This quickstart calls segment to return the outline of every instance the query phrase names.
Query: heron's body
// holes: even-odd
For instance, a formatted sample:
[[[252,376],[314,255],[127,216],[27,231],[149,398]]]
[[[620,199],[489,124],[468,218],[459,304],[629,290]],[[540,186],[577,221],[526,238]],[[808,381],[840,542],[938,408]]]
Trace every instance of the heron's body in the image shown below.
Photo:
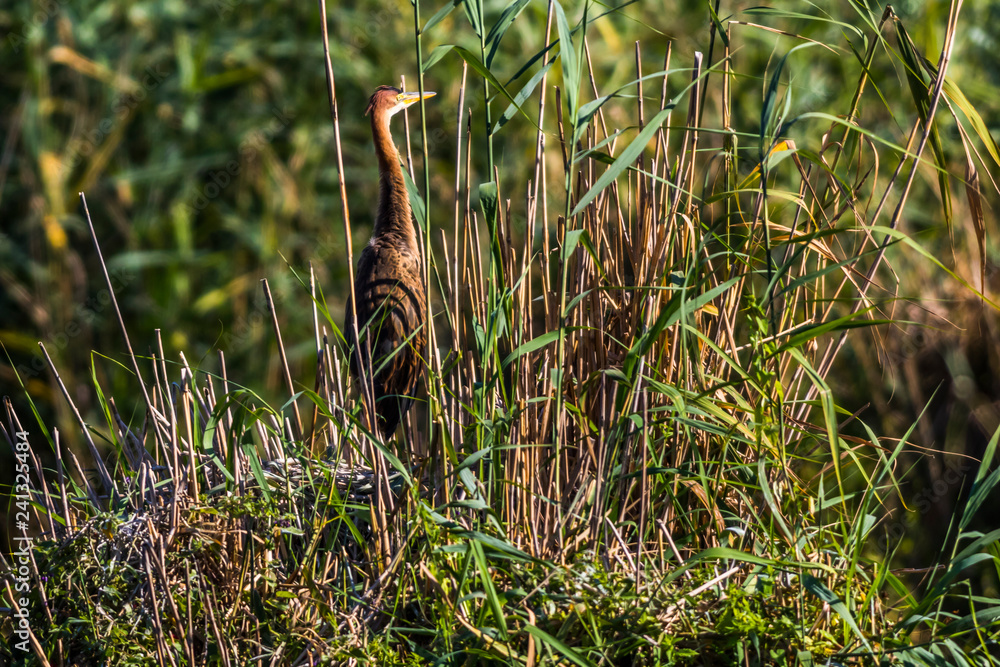
[[[365,380],[371,383],[378,429],[384,439],[390,438],[413,401],[421,374],[427,340],[425,323],[426,297],[419,253],[409,202],[398,154],[389,131],[389,119],[394,113],[418,100],[418,96],[404,93],[384,85],[373,94],[368,108],[379,169],[379,200],[372,237],[360,255],[355,281],[360,345],[354,339],[354,318],[349,301],[346,316],[345,331],[352,349],[350,369],[356,379],[362,369]]]

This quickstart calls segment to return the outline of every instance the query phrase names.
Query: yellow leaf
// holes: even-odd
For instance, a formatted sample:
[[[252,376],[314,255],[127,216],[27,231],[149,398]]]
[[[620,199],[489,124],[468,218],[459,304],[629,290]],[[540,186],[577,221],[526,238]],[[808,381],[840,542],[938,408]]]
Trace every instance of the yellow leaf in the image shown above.
[[[56,154],[50,151],[42,151],[39,155],[38,161],[40,173],[48,203],[48,210],[55,215],[61,215],[65,213],[64,188],[65,172],[63,162]]]
[[[767,158],[768,161],[777,154],[783,152],[789,151],[793,152],[798,149],[794,141],[789,139],[778,142],[770,151]],[[749,188],[760,179],[760,164],[757,164],[738,187],[740,190]]]
[[[51,248],[55,250],[62,250],[66,248],[67,244],[67,236],[63,228],[54,215],[49,214],[44,216],[43,220],[43,224],[48,242]]]
[[[57,45],[50,49],[48,54],[51,62],[63,64],[86,76],[90,77],[125,92],[134,92],[142,88],[136,81],[125,75],[114,72],[106,66],[84,57],[76,51],[64,45]]]

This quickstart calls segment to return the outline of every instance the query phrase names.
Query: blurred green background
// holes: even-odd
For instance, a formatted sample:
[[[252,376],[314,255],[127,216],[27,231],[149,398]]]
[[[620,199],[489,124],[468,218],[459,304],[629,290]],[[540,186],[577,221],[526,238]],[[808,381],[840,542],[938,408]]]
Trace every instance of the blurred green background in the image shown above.
[[[276,348],[259,281],[266,276],[274,292],[294,377],[311,386],[314,360],[310,297],[288,266],[305,273],[311,261],[339,325],[348,271],[317,3],[219,0],[204,3],[71,1],[7,4],[0,9],[0,320],[0,340],[11,363],[0,363],[0,395],[10,396],[21,418],[30,413],[21,382],[49,425],[58,425],[71,446],[81,440],[67,407],[52,387],[36,341],[43,341],[85,417],[96,409],[92,373],[126,416],[142,417],[136,382],[124,368],[124,346],[76,194],[84,191],[136,353],[147,354],[160,328],[168,360],[183,352],[192,365],[216,371],[216,350],[224,350],[231,379],[284,402]],[[902,435],[931,400],[917,432],[921,446],[973,456],[1000,422],[996,315],[923,261],[894,252],[881,283],[902,299],[885,298],[884,314],[913,323],[855,334],[832,377],[839,405],[859,415],[887,441]],[[378,84],[416,86],[412,4],[393,0],[330,4],[329,23],[355,249],[367,240],[376,197],[376,171],[364,105]],[[707,3],[683,0],[594,6],[609,13],[588,32],[595,79],[602,95],[634,79],[634,41],[642,44],[644,73],[660,70],[668,42],[673,46],[673,67],[689,67],[694,51],[709,52]],[[858,59],[844,48],[844,29],[833,22],[743,13],[758,1],[721,5],[719,15],[779,28],[839,47],[834,55],[818,48],[790,60],[794,112],[846,113],[860,72]],[[978,277],[978,251],[964,200],[964,155],[954,123],[942,109],[938,114],[954,177],[955,226],[945,226],[934,173],[921,171],[903,227],[968,281]],[[1000,132],[1000,1],[965,3],[950,73],[997,137]],[[450,54],[428,71],[425,88],[440,92],[428,105],[431,216],[451,230],[461,60]],[[734,126],[756,133],[767,70],[799,41],[746,27],[734,27]],[[911,455],[903,466],[913,468],[909,505],[919,504],[921,517],[948,516],[965,479],[951,457]],[[511,198],[514,220],[522,219],[525,186],[531,174],[535,129],[518,115],[494,137],[503,195]],[[532,0],[507,34],[491,68],[505,83],[544,45],[546,1]],[[895,102],[909,95],[904,71],[872,73],[880,88],[863,101],[864,126],[892,141],[902,144],[913,117],[895,115]],[[940,50],[949,3],[909,0],[893,5],[918,47],[933,62]],[[460,6],[424,36],[425,56],[438,44],[457,43],[477,51],[478,40]],[[469,88],[465,105],[473,109],[472,185],[486,180],[482,89]],[[856,15],[845,2],[774,2],[783,11],[850,21]],[[998,263],[995,196],[984,173],[987,257]],[[800,146],[818,147],[822,126],[804,123],[789,130]],[[624,105],[612,120],[618,128],[635,124]],[[490,24],[501,14],[506,2],[487,2]],[[558,138],[549,124],[549,157],[557,160]],[[536,64],[509,87],[515,93],[537,69]],[[422,6],[423,21],[443,6],[441,2]],[[718,150],[721,138],[705,137],[704,150]],[[571,22],[579,19],[583,6],[566,5]],[[419,163],[420,133],[412,133],[413,154]],[[508,105],[499,99],[490,106],[495,119]],[[718,116],[718,102],[709,98],[705,113]],[[992,263],[987,267],[995,289],[1000,277]],[[550,202],[552,223],[562,203]],[[658,85],[646,95],[658,101]]]

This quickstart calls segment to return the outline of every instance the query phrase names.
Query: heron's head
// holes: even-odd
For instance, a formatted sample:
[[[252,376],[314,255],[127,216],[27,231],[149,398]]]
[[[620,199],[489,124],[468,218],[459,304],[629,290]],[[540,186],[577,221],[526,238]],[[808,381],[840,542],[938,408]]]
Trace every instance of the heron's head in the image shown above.
[[[402,110],[420,101],[421,97],[418,92],[403,92],[392,86],[383,85],[377,88],[370,99],[365,115],[383,113],[387,119]],[[426,99],[435,96],[436,92],[429,92],[425,91],[422,98]]]

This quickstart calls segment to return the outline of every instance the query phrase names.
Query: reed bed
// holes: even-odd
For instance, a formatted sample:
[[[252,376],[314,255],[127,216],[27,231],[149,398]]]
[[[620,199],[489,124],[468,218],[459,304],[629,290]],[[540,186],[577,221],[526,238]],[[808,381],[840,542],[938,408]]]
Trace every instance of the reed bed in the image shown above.
[[[41,535],[31,555],[30,658],[45,664],[392,664],[409,662],[543,664],[994,664],[997,601],[971,596],[959,576],[966,566],[995,556],[996,535],[966,530],[998,478],[989,471],[996,435],[975,477],[971,498],[956,519],[954,548],[919,590],[910,591],[877,547],[880,503],[899,489],[894,463],[908,443],[843,435],[853,417],[840,409],[827,380],[849,331],[883,325],[874,292],[890,245],[923,253],[900,227],[920,170],[946,169],[935,149],[936,119],[961,101],[945,80],[961,2],[954,2],[937,68],[927,67],[889,7],[879,15],[858,3],[844,40],[867,40],[851,107],[795,113],[788,71],[811,50],[836,49],[788,35],[790,46],[762,77],[758,130],[733,117],[732,88],[746,74],[738,44],[762,25],[712,14],[708,52],[676,53],[669,46],[635,43],[633,81],[605,90],[592,64],[597,4],[572,12],[554,0],[547,4],[545,45],[505,84],[494,73],[493,53],[527,3],[513,2],[490,28],[482,1],[462,3],[480,49],[441,45],[428,54],[422,41],[450,12],[447,7],[425,22],[414,4],[417,87],[443,58],[462,58],[453,189],[446,200],[429,202],[428,139],[423,107],[418,131],[407,128],[411,199],[421,233],[430,304],[425,393],[394,439],[384,442],[367,429],[358,389],[348,380],[341,314],[308,269],[290,269],[313,302],[313,332],[281,330],[282,312],[262,283],[289,400],[270,406],[219,353],[217,373],[166,357],[159,331],[149,354],[136,354],[120,315],[126,366],[143,395],[143,414],[126,418],[95,381],[104,425],[85,423],[50,359],[49,370],[76,417],[92,458],[83,462],[60,444],[60,432],[37,423],[60,461],[52,472],[31,455],[23,460],[37,483],[26,506]],[[859,102],[875,95],[868,73],[897,65],[917,80],[905,146],[866,128]],[[537,127],[533,152],[520,156],[524,178],[501,181],[493,147],[509,121]],[[327,73],[346,238],[352,238],[333,66]],[[308,374],[287,363],[288,341],[313,339],[316,363]],[[29,420],[6,401],[3,431],[13,449]],[[2,596],[16,612],[15,569],[8,568]],[[937,182],[945,216],[953,215],[948,178]],[[486,148],[487,178],[475,175],[472,154]],[[969,141],[990,137],[955,114]],[[98,256],[100,222],[86,214]],[[473,94],[483,94],[483,113],[466,110]],[[963,281],[924,251],[928,264]],[[968,188],[968,206],[975,211],[980,191]],[[411,131],[424,154],[412,160]]]

